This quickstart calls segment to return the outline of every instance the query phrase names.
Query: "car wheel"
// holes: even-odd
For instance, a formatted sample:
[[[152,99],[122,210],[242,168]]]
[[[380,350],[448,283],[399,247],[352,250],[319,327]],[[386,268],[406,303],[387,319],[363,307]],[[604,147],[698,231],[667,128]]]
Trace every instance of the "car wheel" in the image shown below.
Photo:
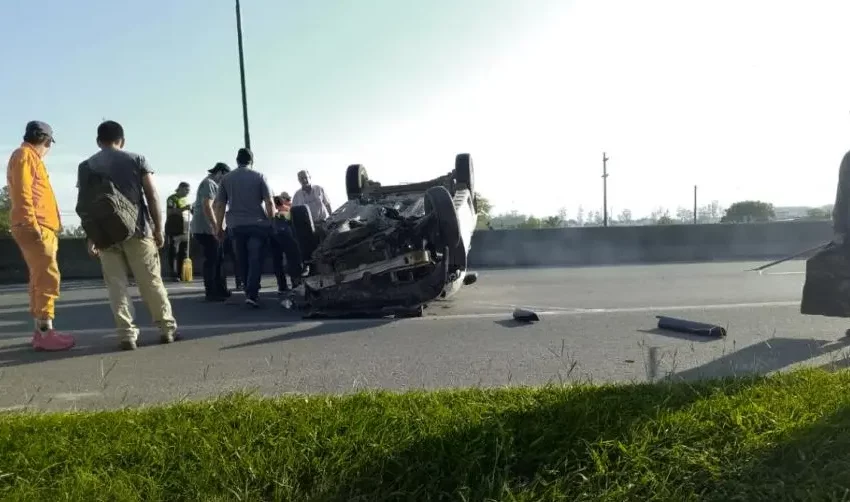
[[[357,199],[362,195],[363,189],[368,184],[368,175],[364,166],[360,164],[354,164],[349,166],[348,167],[346,173],[346,185],[347,195],[349,200]]]
[[[437,186],[428,189],[425,194],[425,208],[426,214],[433,214],[436,216],[438,231],[438,242],[434,243],[439,250],[447,246],[450,249],[455,249],[460,243],[461,237],[457,212],[454,206],[453,198],[446,188],[442,186]]]
[[[473,163],[471,158],[471,154],[467,153],[461,153],[456,156],[455,163],[455,183],[464,185],[469,189],[470,193],[474,194],[475,187]]]
[[[309,259],[317,246],[317,239],[316,230],[312,218],[311,212],[308,206],[304,205],[292,206],[290,211],[293,230],[302,256],[305,261]]]

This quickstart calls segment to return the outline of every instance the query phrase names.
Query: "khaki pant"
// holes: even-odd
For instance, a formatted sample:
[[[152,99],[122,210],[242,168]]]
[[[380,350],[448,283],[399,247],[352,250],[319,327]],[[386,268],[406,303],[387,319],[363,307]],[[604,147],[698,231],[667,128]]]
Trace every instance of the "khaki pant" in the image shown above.
[[[120,340],[137,340],[139,331],[134,322],[134,308],[132,300],[128,294],[128,270],[132,272],[144,302],[162,334],[169,335],[176,333],[177,325],[172,313],[171,305],[162,278],[159,251],[152,238],[132,238],[127,241],[109,248],[100,252],[100,260],[104,278],[108,291],[110,303]]]
[[[30,311],[34,319],[45,320],[53,320],[55,313],[55,302],[60,292],[60,273],[57,260],[58,240],[56,233],[46,228],[41,228],[41,238],[35,230],[18,227],[12,227],[12,235],[22,254],[29,273],[29,293]]]

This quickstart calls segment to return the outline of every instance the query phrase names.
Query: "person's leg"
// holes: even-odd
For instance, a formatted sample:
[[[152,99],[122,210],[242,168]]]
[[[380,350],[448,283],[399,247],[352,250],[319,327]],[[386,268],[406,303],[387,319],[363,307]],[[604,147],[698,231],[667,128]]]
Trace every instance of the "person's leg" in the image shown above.
[[[128,293],[128,266],[123,250],[123,245],[120,244],[101,251],[99,257],[102,271],[107,290],[120,347],[124,349],[135,348],[139,330],[134,321],[135,312],[133,302]]]
[[[292,281],[292,288],[297,287],[300,283],[303,270],[300,253],[298,246],[292,231],[291,227],[287,226],[280,236],[282,247],[286,257],[286,266],[287,272]]]
[[[242,290],[244,286],[243,268],[240,266],[240,262],[236,250],[237,246],[235,237],[232,229],[228,228],[226,232],[226,236],[224,244],[224,252],[232,264],[235,280],[236,290]]]
[[[46,229],[42,229],[40,238],[37,232],[13,228],[12,233],[27,266],[29,274],[29,297],[30,311],[34,321],[32,344],[36,350],[65,350],[71,348],[75,342],[71,335],[54,330],[53,323],[55,311],[55,301],[59,294],[61,278],[56,257],[58,249],[58,238],[56,234]]]
[[[169,343],[179,338],[177,331],[177,323],[173,315],[170,301],[161,276],[160,263],[158,256],[158,250],[152,238],[137,238],[133,237],[123,244],[127,258],[127,262],[137,280],[140,293],[151,317],[160,330],[160,343]]]
[[[188,247],[189,241],[188,243],[189,235],[182,235],[178,237],[177,257],[176,266],[176,273],[177,277],[182,279],[182,268],[185,261],[187,257]]]
[[[222,244],[215,237],[211,236],[212,242],[215,246],[213,275],[213,281],[216,294],[224,299],[232,296],[227,285],[226,275],[223,268],[224,252]]]
[[[180,276],[180,272],[178,271],[176,266],[177,260],[177,239],[173,237],[166,237],[165,240],[166,256],[168,263],[166,266],[167,274],[169,279],[175,280]]]
[[[242,288],[246,295],[246,299],[250,298],[247,287],[249,268],[249,263],[248,242],[250,238],[250,231],[244,227],[237,227],[232,230],[235,254],[239,269]]]
[[[194,234],[195,240],[201,247],[203,256],[204,257],[202,270],[205,295],[206,299],[211,301],[216,299],[218,284],[216,274],[217,248],[217,242],[213,236],[208,234]]]
[[[271,260],[273,269],[277,282],[278,288],[278,292],[282,292],[288,290],[288,287],[284,271],[283,256],[283,249],[276,231],[269,236],[267,247],[271,255]]]
[[[265,229],[261,227],[247,227],[242,229],[244,233],[245,251],[248,259],[243,262],[248,271],[245,283],[246,300],[253,305],[258,304],[260,284],[265,251],[269,236],[269,232]]]

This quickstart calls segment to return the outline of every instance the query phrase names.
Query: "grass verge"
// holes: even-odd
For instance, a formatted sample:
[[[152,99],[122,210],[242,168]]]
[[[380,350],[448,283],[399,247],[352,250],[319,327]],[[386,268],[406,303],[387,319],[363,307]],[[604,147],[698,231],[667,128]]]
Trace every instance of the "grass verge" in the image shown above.
[[[214,401],[140,410],[63,414],[0,414],[0,500],[363,500],[595,500],[745,501],[764,500],[847,500],[850,483],[850,373],[804,370],[773,377],[674,384],[416,392],[403,394],[373,393],[341,397],[291,397],[265,400],[238,394]]]

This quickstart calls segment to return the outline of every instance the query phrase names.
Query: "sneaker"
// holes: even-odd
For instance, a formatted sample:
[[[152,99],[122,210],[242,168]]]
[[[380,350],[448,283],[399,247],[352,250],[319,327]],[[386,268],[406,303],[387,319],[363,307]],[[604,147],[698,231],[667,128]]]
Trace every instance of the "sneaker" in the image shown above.
[[[69,334],[58,332],[54,330],[50,330],[43,332],[38,330],[33,333],[32,344],[33,348],[38,351],[61,351],[71,349],[75,344],[75,340],[73,336]]]
[[[181,339],[181,336],[176,332],[172,332],[174,333],[161,334],[160,339],[160,343],[165,344],[172,343]]]
[[[134,350],[137,348],[137,344],[136,340],[122,340],[119,344],[120,349],[123,350]]]
[[[246,298],[245,301],[246,305],[250,306],[254,308],[258,308],[259,307],[259,303],[257,299],[253,298]]]

